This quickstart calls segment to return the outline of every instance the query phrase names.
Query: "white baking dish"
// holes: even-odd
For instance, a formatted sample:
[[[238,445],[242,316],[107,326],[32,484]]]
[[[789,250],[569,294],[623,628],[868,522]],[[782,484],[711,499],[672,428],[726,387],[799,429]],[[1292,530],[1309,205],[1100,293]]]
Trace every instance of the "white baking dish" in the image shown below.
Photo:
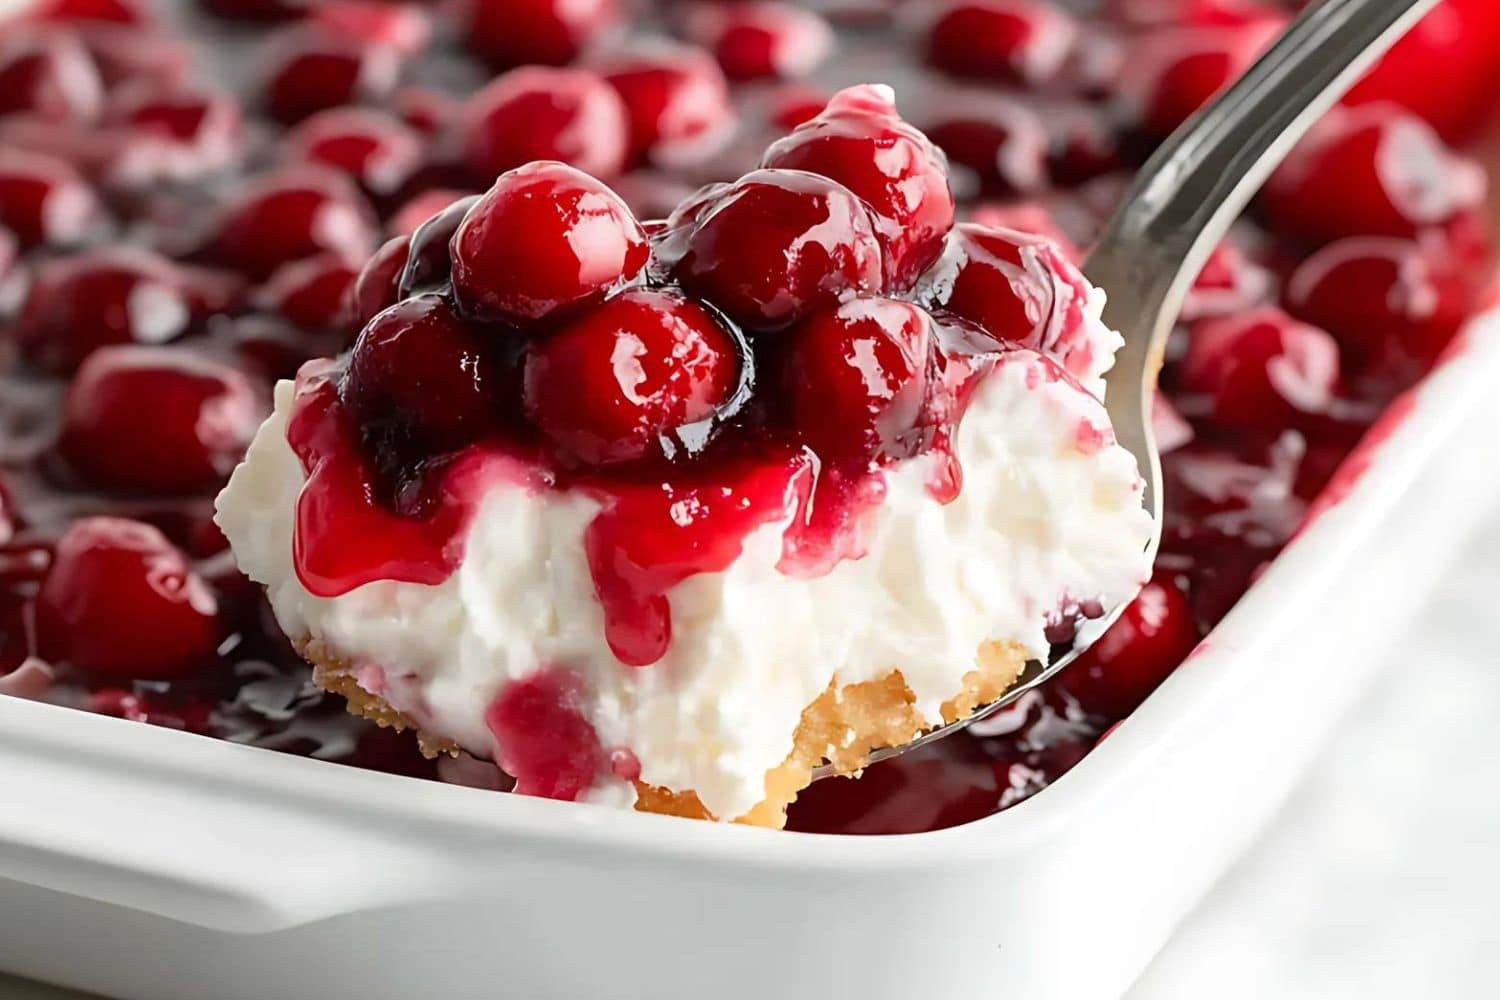
[[[1243,848],[1314,755],[1341,711],[1360,690],[1390,636],[1500,493],[1500,469],[1489,444],[1500,436],[1500,315],[1488,316],[1425,385],[1348,496],[1291,545],[1190,661],[1102,746],[1052,788],[1008,811],[953,830],[902,837],[853,838],[776,833],[520,798],[345,768],[35,703],[0,697],[0,968],[84,989],[140,998],[338,997],[707,998],[1107,997],[1120,994],[1203,891]]]

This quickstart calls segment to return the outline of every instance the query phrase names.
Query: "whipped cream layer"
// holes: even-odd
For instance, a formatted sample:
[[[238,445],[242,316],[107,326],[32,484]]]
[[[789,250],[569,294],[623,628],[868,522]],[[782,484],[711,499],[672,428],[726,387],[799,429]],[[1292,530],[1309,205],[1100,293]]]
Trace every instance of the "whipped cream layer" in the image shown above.
[[[583,678],[585,715],[606,746],[629,748],[639,760],[643,782],[693,791],[716,817],[739,817],[763,797],[765,774],[787,756],[801,712],[835,679],[841,685],[879,678],[899,667],[929,722],[940,721],[939,705],[958,692],[982,642],[1013,642],[1040,659],[1049,653],[1045,629],[1059,609],[1094,599],[1107,608],[1131,597],[1150,570],[1143,553],[1151,528],[1135,463],[1112,439],[1103,405],[1028,351],[1002,359],[977,388],[955,444],[966,482],[956,501],[942,505],[929,493],[936,457],[913,458],[886,472],[887,496],[870,516],[868,553],[815,578],[790,577],[777,568],[788,519],[753,530],[739,558],[725,571],[691,576],[670,591],[674,635],[666,658],[645,668],[622,665],[610,651],[582,540],[599,504],[581,491],[531,489],[498,481],[479,499],[458,571],[438,586],[380,580],[331,599],[311,595],[298,580],[293,561],[293,513],[305,475],[285,436],[294,387],[280,384],[274,411],[218,501],[218,518],[246,574],[264,585],[281,625],[295,642],[312,644],[353,667],[362,684],[433,736],[450,739],[481,758],[499,758],[484,713],[505,684],[560,664]],[[589,797],[621,805],[634,803],[633,785],[610,777]]]

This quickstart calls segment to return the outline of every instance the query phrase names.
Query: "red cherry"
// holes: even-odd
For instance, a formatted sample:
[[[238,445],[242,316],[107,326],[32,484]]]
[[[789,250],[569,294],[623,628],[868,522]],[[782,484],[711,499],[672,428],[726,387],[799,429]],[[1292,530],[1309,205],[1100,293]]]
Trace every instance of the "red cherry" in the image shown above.
[[[1285,292],[1287,308],[1294,316],[1328,330],[1337,340],[1347,363],[1360,371],[1406,356],[1429,361],[1435,359],[1474,311],[1482,287],[1442,241],[1432,237],[1414,240],[1391,237],[1353,237],[1330,244],[1304,261],[1288,281]]]
[[[756,331],[782,328],[817,309],[856,294],[882,291],[883,259],[873,220],[863,202],[841,184],[819,175],[798,171],[759,169],[725,189],[699,211],[690,229],[683,232],[684,252],[674,272],[685,288],[713,302],[736,322]]]
[[[45,245],[64,246],[78,243],[99,227],[104,212],[95,194],[74,168],[60,159],[0,145],[0,224],[10,230],[24,249]]]
[[[990,195],[1001,197],[1029,194],[1046,186],[1050,139],[1037,113],[1018,101],[1002,96],[987,96],[955,107],[950,101],[939,120],[927,128],[927,134],[953,161],[972,171],[980,189]]]
[[[326,169],[309,165],[281,169],[255,178],[227,201],[209,250],[213,257],[251,277],[264,280],[286,261],[332,252],[357,260],[367,256],[375,244],[375,224],[366,201],[344,176]]]
[[[348,259],[338,254],[329,253],[286,263],[257,292],[257,303],[305,331],[344,329],[350,320],[349,301],[360,270]]]
[[[778,88],[770,94],[765,114],[767,120],[781,130],[790,131],[811,120],[824,111],[830,98],[828,92],[822,89],[800,84],[791,84]]]
[[[1135,710],[1190,654],[1200,640],[1188,599],[1169,574],[1160,570],[1108,631],[1057,678],[1056,686],[1075,697],[1088,713],[1111,719],[1121,719]]]
[[[1125,56],[1120,87],[1127,102],[1146,129],[1160,136],[1170,134],[1227,85],[1243,74],[1274,41],[1286,24],[1283,14],[1269,12],[1263,16],[1218,26],[1184,26],[1176,24],[1143,32],[1129,43]]]
[[[945,311],[984,328],[991,336],[1040,351],[1059,361],[1072,376],[1090,378],[1097,363],[1082,313],[1087,296],[1087,282],[1062,251],[1045,236],[963,222],[954,229],[949,250],[923,279],[920,296],[934,309]]]
[[[953,224],[954,202],[948,186],[946,161],[941,152],[921,133],[900,118],[888,88],[867,86],[846,89],[833,97],[821,114],[769,147],[761,166],[810,171],[838,181],[869,204],[876,216],[878,232],[886,252],[886,275],[893,288],[906,288],[942,251],[942,240]]]
[[[64,424],[58,450],[89,485],[126,492],[192,493],[215,488],[240,460],[264,414],[263,403],[246,377],[234,368],[176,349],[132,345],[101,348],[86,360],[70,384],[64,400]]]
[[[1273,307],[1264,307],[1248,313],[1198,322],[1194,325],[1178,372],[1184,388],[1211,396],[1214,419],[1227,426],[1278,432],[1300,415],[1326,411],[1337,389],[1339,374],[1338,345],[1324,330],[1296,321]]]
[[[0,40],[0,116],[21,112],[49,120],[65,122],[87,122],[98,116],[103,98],[103,88],[98,71],[88,51],[74,35],[60,31],[30,32],[7,28],[5,38]]]
[[[379,101],[394,92],[400,69],[400,55],[395,49],[312,26],[294,26],[276,35],[270,42],[263,72],[263,91],[266,108],[277,121],[290,124],[321,110],[349,104]]]
[[[1350,235],[1413,235],[1420,227],[1445,224],[1482,206],[1486,188],[1485,175],[1477,163],[1451,152],[1428,124],[1392,105],[1368,105],[1334,112],[1321,121],[1268,181],[1260,201],[1267,217],[1280,232],[1324,242]]]
[[[473,95],[464,111],[465,160],[474,176],[487,185],[502,173],[537,159],[562,161],[594,176],[609,177],[621,172],[628,152],[629,118],[620,96],[600,76],[586,70],[529,66],[507,72]]]
[[[178,87],[166,89],[153,85],[137,86],[123,90],[111,103],[107,119],[124,132],[123,147],[105,167],[112,183],[137,188],[166,181],[190,181],[237,164],[244,152],[245,132],[242,112],[235,98],[219,92]]]
[[[470,48],[497,69],[506,69],[525,64],[565,65],[620,19],[619,0],[466,0],[463,37]]]
[[[128,344],[162,344],[180,337],[191,328],[199,302],[190,290],[187,276],[172,262],[144,249],[121,245],[96,249],[42,263],[30,288],[16,327],[16,338],[25,356],[40,368],[57,372],[72,371],[100,347]]]
[[[58,542],[55,561],[39,592],[36,608],[38,643],[43,656],[99,677],[164,680],[180,678],[212,660],[222,632],[213,590],[190,568],[186,557],[151,525],[125,519],[98,517],[76,520]]]
[[[896,454],[902,437],[911,435],[921,413],[933,332],[931,318],[920,308],[904,301],[888,299],[858,299],[810,317],[787,333],[789,346],[783,373],[792,423],[826,462],[851,457],[862,463]]]
[[[516,779],[515,793],[569,801],[573,801],[594,785],[610,764],[596,732],[583,713],[583,687],[578,675],[562,669],[548,669],[521,680],[509,681],[485,713],[485,721],[496,741],[496,760],[502,769]]]
[[[628,114],[633,158],[673,167],[700,161],[715,152],[729,137],[736,116],[723,72],[708,53],[697,47],[649,39],[613,52],[593,65],[620,94]]]
[[[631,280],[644,268],[650,252],[643,231],[624,203],[602,183],[565,164],[542,161],[504,173],[468,213],[451,241],[454,294],[463,310],[473,316],[519,324],[538,321],[562,309],[597,300],[622,283]]]
[[[455,314],[445,298],[424,295],[406,299],[378,314],[360,333],[339,389],[340,397],[374,446],[397,453],[386,457],[409,459],[414,448],[418,455],[458,450],[483,438],[497,428],[505,373],[482,331]]]
[[[827,21],[815,13],[787,3],[761,1],[705,6],[694,9],[689,15],[687,25],[689,36],[714,55],[727,77],[740,81],[763,79],[789,79],[808,75],[824,62],[833,48],[833,33]]]
[[[481,195],[472,195],[453,202],[417,226],[412,235],[407,254],[407,262],[398,280],[398,297],[405,298],[415,294],[449,291],[452,280],[451,243],[460,226],[480,200]]]
[[[380,196],[392,194],[415,173],[423,158],[423,141],[400,120],[384,112],[355,108],[340,108],[316,113],[305,120],[290,133],[287,142],[291,159],[319,164],[344,173],[372,195]]]
[[[153,19],[151,8],[136,0],[35,0],[21,16],[24,21],[30,23],[67,23],[96,22],[138,26],[148,25]]]
[[[457,121],[463,108],[463,102],[441,91],[425,87],[406,87],[398,92],[391,103],[394,110],[407,125],[419,132],[431,136],[442,135],[451,124]]]
[[[672,292],[630,288],[529,346],[524,367],[523,404],[528,417],[563,458],[594,467],[633,462],[664,453],[669,459],[703,444],[677,437],[682,428],[709,420],[731,399],[739,383],[741,362],[735,338],[703,307]]]
[[[932,22],[926,39],[926,59],[930,65],[959,76],[1034,84],[1053,78],[1062,66],[1079,32],[1072,18],[1055,6],[1024,0],[965,0],[946,5]]]
[[[352,293],[354,321],[361,329],[380,312],[400,300],[399,287],[401,275],[407,263],[410,237],[403,235],[388,240],[368,261],[357,277]]]
[[[1182,318],[1188,321],[1242,312],[1256,305],[1265,304],[1273,287],[1271,276],[1264,268],[1251,261],[1232,239],[1225,239],[1214,249],[1191,287],[1182,310]]]
[[[458,202],[467,201],[471,204],[479,198],[476,192],[446,188],[434,188],[420,192],[391,214],[387,226],[388,231],[400,235],[412,235],[428,220],[444,212]]]
[[[1040,237],[1054,245],[1063,258],[1076,266],[1082,266],[1084,254],[1067,232],[1062,229],[1052,211],[1045,205],[1036,201],[1012,201],[1000,203],[985,202],[973,207],[968,222],[983,228],[1013,230],[1025,234]]]
[[[432,21],[427,11],[416,5],[356,0],[326,0],[311,7],[310,20],[332,35],[356,39],[369,45],[388,48],[404,56],[418,55],[427,47],[432,35]]]

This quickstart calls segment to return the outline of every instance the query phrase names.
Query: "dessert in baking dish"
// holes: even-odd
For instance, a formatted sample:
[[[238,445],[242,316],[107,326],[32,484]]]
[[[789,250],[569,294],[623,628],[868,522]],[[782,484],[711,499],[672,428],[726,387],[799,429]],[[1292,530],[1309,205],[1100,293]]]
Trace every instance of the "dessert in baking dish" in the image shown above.
[[[218,501],[219,522],[246,574],[265,585],[281,626],[317,667],[313,677],[371,719],[416,731],[426,747],[496,760],[523,792],[774,826],[820,764],[856,773],[870,754],[989,704],[1084,616],[1128,601],[1146,577],[1149,522],[1133,457],[1115,443],[1098,393],[1119,338],[1099,321],[1102,298],[1046,239],[971,223],[956,228],[943,155],[899,116],[887,89],[858,86],[834,96],[820,114],[768,149],[759,170],[695,193],[650,235],[604,183],[554,160],[521,165],[413,234],[402,270],[344,361],[313,362],[277,390],[276,409]]]
[[[0,30],[0,692],[209,736],[398,773],[504,788],[512,781],[487,762],[420,755],[415,737],[350,716],[286,639],[260,587],[237,572],[211,505],[267,415],[282,422],[311,397],[344,407],[336,373],[306,369],[301,388],[272,389],[312,359],[338,357],[392,297],[409,259],[417,293],[397,309],[462,355],[474,334],[430,298],[449,261],[426,221],[532,160],[559,160],[603,182],[630,207],[603,212],[623,263],[569,320],[563,363],[533,366],[532,382],[571,381],[621,311],[664,318],[665,340],[696,345],[645,424],[527,397],[523,331],[497,366],[517,409],[500,415],[512,453],[492,447],[455,507],[432,506],[425,485],[460,481],[464,471],[414,468],[472,428],[459,391],[418,440],[391,423],[375,430],[380,517],[343,526],[438,582],[373,583],[337,597],[296,597],[296,567],[280,569],[282,616],[323,614],[354,636],[366,591],[461,592],[494,491],[541,521],[536,496],[566,497],[573,522],[548,509],[553,537],[574,539],[653,461],[683,426],[742,388],[756,344],[800,325],[735,275],[642,222],[645,262],[617,289],[639,254],[629,220],[666,219],[706,183],[730,183],[758,169],[828,171],[786,140],[843,86],[873,79],[899,84],[902,116],[947,153],[955,219],[943,271],[921,252],[936,243],[928,217],[900,229],[852,174],[834,180],[876,210],[835,269],[859,300],[888,300],[870,321],[987,368],[946,447],[904,440],[876,466],[886,494],[867,520],[857,475],[836,516],[793,533],[804,560],[856,543],[870,553],[783,584],[772,521],[714,570],[666,587],[698,595],[696,609],[755,608],[754,622],[818,618],[818,637],[891,623],[861,650],[927,637],[964,645],[962,603],[905,601],[889,622],[839,621],[838,579],[885,567],[860,601],[957,590],[956,578],[899,567],[952,568],[939,547],[880,549],[893,520],[937,526],[966,509],[981,523],[996,480],[977,470],[1021,459],[1059,412],[1096,413],[1086,394],[1111,349],[1107,332],[1086,322],[1051,326],[1085,335],[992,352],[967,335],[1009,320],[976,308],[993,300],[981,269],[955,273],[953,260],[1031,252],[1020,288],[1059,283],[1069,304],[1089,304],[1070,269],[1152,144],[1255,55],[1297,4],[1226,0],[1184,2],[981,0],[928,5],[842,0],[805,4],[640,4],[483,1],[461,11],[356,2],[39,0]],[[1309,515],[1334,501],[1359,466],[1339,464],[1390,401],[1422,374],[1487,298],[1491,268],[1483,221],[1483,169],[1460,152],[1491,103],[1500,21],[1489,0],[1446,0],[1307,142],[1201,276],[1168,359],[1160,417],[1168,490],[1163,555],[1151,581],[1104,641],[1057,680],[975,731],[802,792],[787,814],[792,829],[855,833],[908,832],[962,823],[1020,802],[1067,771],[1169,674]],[[821,353],[806,348],[820,381],[792,386],[759,363],[743,410],[708,435],[705,476],[726,444],[763,460],[776,439],[735,435],[772,403],[804,437],[851,399]],[[391,657],[322,656],[324,684],[427,728]],[[662,633],[606,621],[586,550],[568,585],[585,610],[566,640],[643,659]],[[551,774],[608,778],[579,795],[628,801],[635,767],[620,731],[591,723],[593,734]],[[463,383],[403,358],[392,326],[393,345],[361,378],[375,401],[367,427],[418,378]],[[976,649],[943,664],[895,649],[913,707],[940,717],[952,679],[917,670],[977,670]],[[578,693],[548,672],[493,720],[517,734]],[[764,773],[674,799],[648,788],[653,804],[737,816]],[[517,578],[514,591],[458,595],[518,617],[566,600]],[[334,545],[311,593],[375,573],[359,546]],[[799,715],[827,692],[792,698],[806,650],[795,646],[777,675],[795,683],[757,692]],[[257,482],[280,497],[308,477],[289,441]],[[792,640],[792,628],[744,628],[727,670]],[[724,214],[725,254],[752,256],[775,237]],[[520,330],[537,303],[475,285],[484,306]],[[671,640],[652,677],[704,620],[668,599]],[[954,503],[938,504],[922,466],[966,473]],[[1065,374],[1039,395],[1004,388],[1055,365]],[[533,493],[496,486],[524,469],[544,472]],[[293,529],[272,519],[234,530],[262,540]],[[431,558],[447,519],[466,544]],[[822,325],[825,345],[856,324],[848,315]],[[536,777],[550,766],[542,753],[510,764]],[[764,721],[775,713],[740,702],[741,718]],[[1071,467],[1085,478],[1102,470],[1097,455]],[[975,233],[1031,233],[986,246]],[[792,601],[781,586],[835,596]],[[1040,265],[1039,234],[1062,256]],[[493,739],[482,716],[465,739]],[[588,735],[571,717],[550,730]],[[619,532],[649,548],[654,532]]]

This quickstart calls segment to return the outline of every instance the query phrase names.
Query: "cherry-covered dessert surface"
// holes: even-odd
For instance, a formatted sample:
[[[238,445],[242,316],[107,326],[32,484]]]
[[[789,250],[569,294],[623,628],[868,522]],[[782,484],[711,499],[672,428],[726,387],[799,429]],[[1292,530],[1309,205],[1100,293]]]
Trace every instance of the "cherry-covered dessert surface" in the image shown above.
[[[287,437],[345,514],[320,550],[298,553],[307,588],[337,594],[368,580],[445,574],[445,502],[465,448],[502,428],[525,428],[524,449],[570,480],[659,483],[665,463],[712,446],[788,448],[834,457],[824,512],[858,510],[861,476],[836,473],[939,448],[944,422],[891,415],[962,405],[968,359],[1044,347],[1085,380],[1090,360],[1038,339],[1047,288],[1011,258],[1037,234],[1054,240],[1049,275],[1068,272],[1148,151],[1268,43],[1291,10],[1248,0],[820,4],[474,0],[456,9],[351,1],[213,0],[185,13],[132,0],[38,0],[0,34],[0,691],[323,759],[492,788],[511,783],[487,762],[423,759],[410,738],[357,720],[316,686],[211,520],[213,498],[269,410],[272,382],[296,376],[304,413],[331,406],[354,415],[362,464],[341,469],[349,427],[307,419]],[[1062,775],[1167,677],[1329,495],[1344,456],[1488,299],[1485,171],[1458,149],[1478,130],[1500,50],[1500,16],[1486,0],[1445,0],[1296,151],[1198,280],[1169,360],[1158,410],[1169,508],[1156,576],[1099,645],[1054,682],[965,734],[803,793],[789,814],[792,829],[853,833],[912,832],[964,823],[1016,803]],[[938,293],[919,281],[942,251],[955,202],[918,164],[894,185],[845,147],[836,84],[894,81],[905,115],[948,153],[966,262]],[[714,547],[688,543],[691,566],[660,559],[664,580],[594,578],[620,661],[651,663],[671,635],[660,592]],[[655,392],[618,398],[618,330],[674,364],[640,376]],[[526,731],[567,696],[542,679],[497,711],[494,725]],[[603,549],[659,537],[660,499],[622,506]],[[811,523],[801,553],[813,561],[856,555],[847,517]],[[839,344],[857,336],[879,344],[880,393],[839,367]],[[785,245],[807,248],[807,219],[843,219],[793,267]],[[756,346],[797,323],[795,364]],[[879,90],[842,95],[848,114],[884,114]],[[917,151],[892,110],[885,149]],[[340,374],[304,363],[354,346]],[[881,308],[850,316],[837,305],[849,292]],[[762,413],[762,379],[775,379],[778,413]],[[545,320],[550,336],[524,351],[522,331]],[[221,53],[239,87],[210,86]],[[908,303],[939,293],[939,324]]]

